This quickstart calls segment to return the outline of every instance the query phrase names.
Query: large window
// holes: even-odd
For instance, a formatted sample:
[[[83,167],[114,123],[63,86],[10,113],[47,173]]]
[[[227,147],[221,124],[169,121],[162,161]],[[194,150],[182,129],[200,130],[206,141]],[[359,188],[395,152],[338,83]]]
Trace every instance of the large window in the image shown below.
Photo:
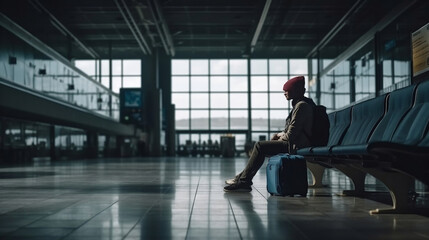
[[[268,138],[271,133],[281,131],[291,107],[284,97],[282,88],[284,83],[292,76],[302,75],[307,76],[307,60],[299,59],[173,59],[172,63],[172,101],[176,108],[176,130],[189,132],[189,136],[178,136],[179,144],[185,144],[186,140],[201,141],[201,137],[216,140],[211,137],[198,132],[228,132],[252,130],[250,138],[255,141],[264,138]],[[244,143],[246,136],[242,135],[236,140]]]
[[[97,81],[101,83],[108,88],[112,89],[114,92],[119,93],[120,88],[141,88],[141,60],[126,60],[121,59],[117,60],[112,60],[112,86],[110,86],[110,67],[109,60],[76,60],[74,65],[83,71],[92,78]]]
[[[321,77],[320,82],[321,96],[320,103],[327,107],[328,111],[333,111],[344,107],[356,102],[371,98],[375,96],[376,92],[375,88],[376,84],[375,63],[375,59],[373,48],[374,42],[372,41],[363,46],[355,53],[347,59],[338,63],[335,67],[326,74]],[[332,59],[320,59],[322,66],[325,67],[332,63]],[[318,66],[312,65],[313,69]]]
[[[74,65],[84,72],[90,77],[115,93],[119,93],[120,88],[139,88],[142,86],[141,67],[141,60],[126,60],[121,59],[117,60],[112,60],[112,70],[110,71],[110,63],[109,60],[75,60]],[[119,119],[119,99],[112,100],[111,111],[109,104],[110,100],[108,96],[96,93],[97,106],[90,110],[107,109],[115,119]],[[110,79],[110,72],[112,73],[111,82]]]
[[[172,100],[176,107],[176,129],[195,130],[205,130],[214,129],[231,130],[248,129],[247,98],[248,87],[247,66],[247,60],[230,60],[226,59],[218,60],[172,60]]]

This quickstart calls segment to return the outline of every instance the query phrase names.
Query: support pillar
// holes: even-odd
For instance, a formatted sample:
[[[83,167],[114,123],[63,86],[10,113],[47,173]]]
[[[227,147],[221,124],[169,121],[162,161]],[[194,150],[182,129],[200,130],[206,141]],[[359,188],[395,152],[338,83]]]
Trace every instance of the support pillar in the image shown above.
[[[156,51],[154,55],[144,56],[142,59],[142,85],[144,96],[144,109],[143,113],[145,124],[144,130],[147,134],[147,138],[148,154],[151,156],[160,156],[161,154],[161,109],[161,92],[159,88],[158,80],[157,67],[157,56]]]
[[[162,123],[161,130],[165,132],[165,139],[164,139],[166,150],[166,154],[169,156],[175,156],[176,152],[175,121],[175,107],[172,103],[171,94],[172,90],[171,75],[171,56],[166,55],[164,51],[158,51],[157,66],[158,79],[159,85],[162,90]]]
[[[52,125],[50,126],[49,127],[49,142],[50,150],[49,148],[50,154],[50,160],[53,161],[57,160],[56,154],[55,137],[55,127],[56,126]]]
[[[96,158],[98,155],[98,136],[96,132],[92,131],[88,131],[87,134],[87,142],[86,157],[91,158]]]

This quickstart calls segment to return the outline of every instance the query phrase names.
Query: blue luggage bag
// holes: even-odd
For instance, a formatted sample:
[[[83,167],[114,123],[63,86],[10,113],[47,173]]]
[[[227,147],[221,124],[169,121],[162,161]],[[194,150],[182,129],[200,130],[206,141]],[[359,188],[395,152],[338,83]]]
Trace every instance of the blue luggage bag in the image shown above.
[[[272,195],[285,196],[293,196],[296,194],[306,197],[308,188],[307,172],[306,161],[303,156],[286,154],[282,153],[269,158],[266,170],[267,182],[267,188],[268,192]]]

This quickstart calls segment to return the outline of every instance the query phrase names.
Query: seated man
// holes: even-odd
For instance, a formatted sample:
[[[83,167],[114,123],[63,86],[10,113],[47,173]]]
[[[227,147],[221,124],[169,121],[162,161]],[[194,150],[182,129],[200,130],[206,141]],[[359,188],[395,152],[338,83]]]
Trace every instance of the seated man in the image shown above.
[[[253,184],[252,179],[263,164],[266,156],[271,156],[280,153],[294,153],[297,149],[307,147],[311,145],[310,140],[311,130],[313,122],[313,108],[315,104],[312,99],[307,98],[304,96],[305,90],[305,79],[302,75],[288,80],[283,86],[284,94],[287,100],[292,100],[292,109],[286,120],[285,129],[281,132],[273,135],[270,141],[260,141],[255,144],[248,162],[244,170],[233,178],[224,182],[228,185],[224,187],[224,191],[241,191],[248,192],[252,190],[251,185]]]

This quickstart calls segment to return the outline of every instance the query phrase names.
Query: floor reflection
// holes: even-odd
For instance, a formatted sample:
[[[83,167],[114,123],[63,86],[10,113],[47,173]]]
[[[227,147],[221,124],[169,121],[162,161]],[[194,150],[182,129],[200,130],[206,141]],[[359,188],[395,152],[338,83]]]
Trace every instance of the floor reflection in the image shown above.
[[[253,197],[252,193],[235,193],[231,192],[229,193],[224,193],[224,196],[228,201],[233,212],[234,216],[234,220],[236,221],[241,237],[246,238],[261,239],[265,239],[268,237],[267,230],[267,213],[266,209],[255,209],[253,202]]]
[[[247,158],[184,158],[162,157],[157,158],[101,159],[90,161],[68,161],[47,163],[35,165],[0,166],[3,178],[0,175],[0,239],[80,239],[119,239],[126,240],[149,239],[329,239],[429,239],[429,217],[414,214],[380,215],[372,216],[367,213],[369,209],[390,207],[389,202],[369,198],[345,197],[336,194],[352,187],[349,179],[335,169],[328,169],[323,182],[329,187],[309,190],[307,197],[279,197],[271,196],[267,193],[265,171],[259,171],[255,178],[252,193],[223,193],[224,180],[233,176],[246,165]],[[428,200],[427,186],[417,183],[416,188],[418,195],[417,203],[427,207]],[[386,192],[386,188],[378,181],[368,176],[366,183],[366,190]]]

